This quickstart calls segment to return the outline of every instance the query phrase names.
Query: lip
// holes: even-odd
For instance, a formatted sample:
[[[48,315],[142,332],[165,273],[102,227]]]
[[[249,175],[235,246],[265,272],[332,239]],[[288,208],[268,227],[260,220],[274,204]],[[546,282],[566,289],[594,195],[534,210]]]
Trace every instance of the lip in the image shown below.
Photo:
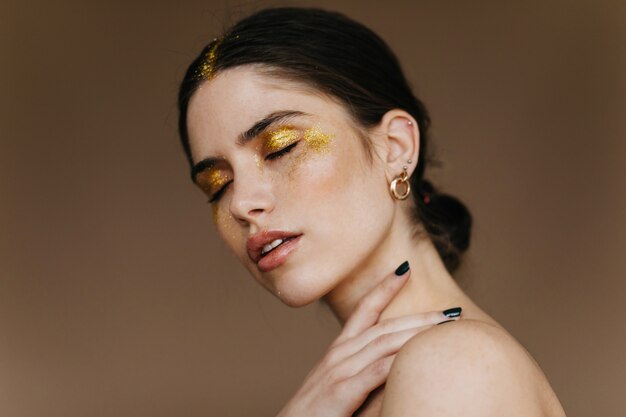
[[[271,251],[260,259],[257,263],[257,268],[262,272],[269,272],[280,266],[287,261],[288,258],[291,253],[298,248],[299,242],[301,238],[301,235],[288,240],[279,246]]]
[[[248,254],[250,258],[254,263],[258,264],[260,260],[261,260],[269,255],[274,251],[267,255],[262,257],[261,252],[264,246],[277,239],[295,238],[292,241],[281,244],[280,246],[294,243],[300,240],[301,233],[286,231],[272,230],[274,231],[262,231],[249,237],[246,245]],[[281,249],[279,247],[274,250]]]

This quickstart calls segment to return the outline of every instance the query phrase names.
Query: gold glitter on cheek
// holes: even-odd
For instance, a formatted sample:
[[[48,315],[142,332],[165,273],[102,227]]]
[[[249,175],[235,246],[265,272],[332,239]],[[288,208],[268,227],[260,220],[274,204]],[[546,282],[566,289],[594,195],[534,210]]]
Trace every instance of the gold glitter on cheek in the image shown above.
[[[257,167],[258,168],[262,170],[263,168],[262,162],[258,154],[256,152],[253,156],[255,163]]]
[[[235,222],[234,218],[230,212],[220,209],[220,202],[219,201],[211,203],[213,215],[213,221],[217,228],[223,232],[227,231],[232,232],[232,227]]]
[[[212,203],[211,205],[213,214],[213,221],[215,225],[217,225],[219,218],[219,208],[217,204],[216,203]]]
[[[267,134],[266,139],[263,145],[264,151],[268,153],[280,151],[283,148],[291,144],[297,140],[299,136],[299,132],[294,128],[289,126],[285,126],[278,129]]]
[[[238,236],[235,219],[230,212],[231,211],[227,211],[224,215],[224,211],[220,211],[220,215],[218,215],[216,222],[216,226],[223,240],[227,242],[235,242],[238,240]]]

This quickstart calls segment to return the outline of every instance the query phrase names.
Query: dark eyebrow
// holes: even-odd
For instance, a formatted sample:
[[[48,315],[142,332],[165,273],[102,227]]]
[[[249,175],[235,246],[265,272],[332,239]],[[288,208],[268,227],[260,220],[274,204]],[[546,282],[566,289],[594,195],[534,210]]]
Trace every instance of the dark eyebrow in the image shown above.
[[[306,113],[299,111],[278,111],[269,114],[262,119],[258,121],[249,129],[239,135],[237,142],[240,145],[244,145],[248,142],[262,133],[270,126],[275,123],[282,120],[297,116],[305,115]]]
[[[237,144],[242,146],[261,134],[271,125],[289,118],[308,114],[304,112],[291,110],[285,111],[278,111],[270,113],[258,121],[250,128],[238,136],[237,140]],[[195,164],[191,170],[191,178],[194,183],[198,174],[203,171],[214,166],[221,158],[217,158],[211,157],[210,158],[206,158]]]

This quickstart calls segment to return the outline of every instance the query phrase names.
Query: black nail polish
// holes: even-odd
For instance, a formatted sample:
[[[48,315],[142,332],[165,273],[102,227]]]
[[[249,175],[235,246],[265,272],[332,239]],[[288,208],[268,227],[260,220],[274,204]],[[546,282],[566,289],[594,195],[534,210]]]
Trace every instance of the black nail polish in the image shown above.
[[[443,311],[443,314],[447,317],[456,317],[460,316],[462,309],[461,307],[457,307],[449,309]]]
[[[410,268],[409,263],[408,261],[404,261],[395,271],[395,275],[400,276],[404,275]]]
[[[439,325],[445,323],[451,322],[453,321],[457,321],[453,319],[448,320],[444,321],[443,321],[439,323],[436,324]]]

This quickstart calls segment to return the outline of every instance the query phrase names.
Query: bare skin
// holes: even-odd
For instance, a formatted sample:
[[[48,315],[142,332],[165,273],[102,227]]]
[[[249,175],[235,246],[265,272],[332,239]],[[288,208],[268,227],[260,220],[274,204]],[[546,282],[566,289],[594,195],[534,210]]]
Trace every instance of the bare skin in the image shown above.
[[[407,164],[409,175],[414,171],[420,148],[419,130],[412,116],[399,108],[388,111],[377,126],[365,132],[375,155],[369,162],[353,120],[341,103],[304,85],[273,78],[254,65],[228,69],[202,85],[189,102],[188,126],[194,163],[213,157],[216,163],[196,176],[197,185],[212,199],[217,232],[254,278],[284,303],[297,308],[323,298],[345,328],[280,413],[280,417],[417,416],[476,416],[507,415],[555,417],[565,415],[542,371],[521,345],[498,323],[475,304],[455,283],[429,239],[416,239],[410,215],[412,200],[394,200],[387,186]],[[279,266],[265,267],[248,254],[248,239],[271,230],[285,230],[301,236]],[[264,118],[284,111],[299,113],[269,126],[268,133],[260,133],[246,143],[237,143],[242,133]],[[463,309],[461,320],[441,325],[443,310],[459,306]],[[396,278],[392,272],[405,259],[412,267],[403,279]],[[275,149],[290,150],[275,157]]]

